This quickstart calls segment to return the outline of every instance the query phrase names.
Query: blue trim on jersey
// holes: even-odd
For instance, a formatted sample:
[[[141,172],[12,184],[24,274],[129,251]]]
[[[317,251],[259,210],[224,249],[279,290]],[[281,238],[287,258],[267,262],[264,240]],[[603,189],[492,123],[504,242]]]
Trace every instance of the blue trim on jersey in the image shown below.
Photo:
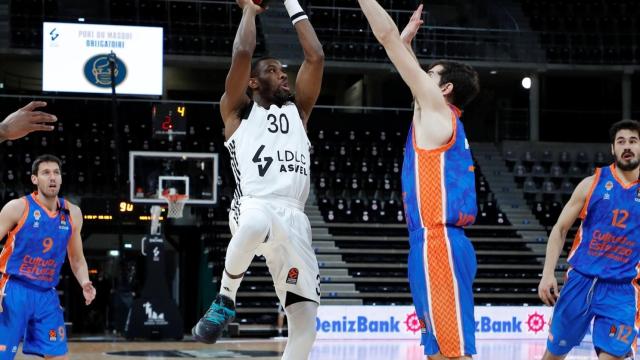
[[[419,191],[416,187],[415,168],[416,154],[413,147],[413,141],[412,137],[413,131],[413,124],[410,127],[405,146],[405,152],[402,170],[402,192],[405,215],[409,231],[411,231],[422,228],[422,223],[420,217],[418,198]]]

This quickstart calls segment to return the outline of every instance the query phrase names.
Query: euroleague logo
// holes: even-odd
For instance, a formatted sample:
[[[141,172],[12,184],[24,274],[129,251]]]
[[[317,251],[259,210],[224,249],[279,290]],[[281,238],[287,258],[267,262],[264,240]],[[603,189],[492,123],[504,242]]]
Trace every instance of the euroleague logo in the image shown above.
[[[293,267],[288,271],[288,275],[286,281],[287,284],[291,284],[293,285],[297,284],[297,282],[299,275],[299,271],[297,268]]]

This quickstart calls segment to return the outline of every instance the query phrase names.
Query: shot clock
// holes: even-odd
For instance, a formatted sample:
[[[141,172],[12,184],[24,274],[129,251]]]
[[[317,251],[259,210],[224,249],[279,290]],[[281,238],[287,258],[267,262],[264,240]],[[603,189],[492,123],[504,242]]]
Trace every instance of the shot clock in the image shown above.
[[[186,133],[186,124],[188,112],[188,108],[184,104],[176,103],[160,103],[158,104],[154,104],[152,110],[152,123],[153,139],[165,139],[167,138],[171,141],[177,138],[185,137]]]

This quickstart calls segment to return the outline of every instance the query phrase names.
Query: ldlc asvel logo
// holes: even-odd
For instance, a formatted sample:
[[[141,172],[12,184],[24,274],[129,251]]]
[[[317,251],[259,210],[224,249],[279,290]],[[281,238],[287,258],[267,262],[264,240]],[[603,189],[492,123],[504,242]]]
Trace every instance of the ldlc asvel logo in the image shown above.
[[[101,88],[107,88],[111,87],[111,73],[109,63],[109,54],[99,54],[90,58],[84,65],[84,74],[86,79],[95,86]],[[120,58],[116,58],[115,69],[115,85],[118,86],[126,79],[127,73],[127,69],[125,64]]]

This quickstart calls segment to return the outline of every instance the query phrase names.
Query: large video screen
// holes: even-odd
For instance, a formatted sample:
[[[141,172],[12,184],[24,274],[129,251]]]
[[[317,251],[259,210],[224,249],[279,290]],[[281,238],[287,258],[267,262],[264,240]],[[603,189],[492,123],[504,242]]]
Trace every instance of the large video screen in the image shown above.
[[[43,91],[95,93],[111,93],[111,75],[109,55],[113,50],[115,54],[115,76],[116,92],[120,94],[143,95],[162,95],[163,57],[163,29],[158,27],[119,26],[109,25],[59,23],[45,22],[43,26]]]

